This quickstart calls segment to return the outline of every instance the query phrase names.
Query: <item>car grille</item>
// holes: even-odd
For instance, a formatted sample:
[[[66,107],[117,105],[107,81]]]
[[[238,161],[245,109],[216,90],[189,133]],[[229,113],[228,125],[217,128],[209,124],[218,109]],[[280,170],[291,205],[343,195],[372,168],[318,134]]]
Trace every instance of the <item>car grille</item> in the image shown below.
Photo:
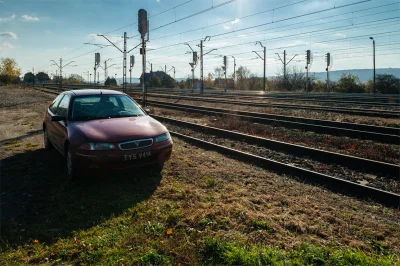
[[[151,139],[143,139],[130,141],[118,144],[119,148],[122,150],[126,150],[139,149],[151,146],[153,143],[153,139],[149,138]]]

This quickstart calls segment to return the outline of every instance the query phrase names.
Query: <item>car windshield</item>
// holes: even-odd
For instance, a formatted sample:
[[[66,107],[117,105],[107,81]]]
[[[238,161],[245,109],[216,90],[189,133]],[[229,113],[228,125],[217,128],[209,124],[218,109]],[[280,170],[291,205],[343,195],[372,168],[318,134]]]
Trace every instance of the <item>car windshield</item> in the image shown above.
[[[72,103],[71,120],[78,121],[92,120],[96,119],[115,118],[124,117],[141,116],[146,115],[141,109],[132,99],[125,95],[91,95],[89,96],[80,96],[75,98]]]

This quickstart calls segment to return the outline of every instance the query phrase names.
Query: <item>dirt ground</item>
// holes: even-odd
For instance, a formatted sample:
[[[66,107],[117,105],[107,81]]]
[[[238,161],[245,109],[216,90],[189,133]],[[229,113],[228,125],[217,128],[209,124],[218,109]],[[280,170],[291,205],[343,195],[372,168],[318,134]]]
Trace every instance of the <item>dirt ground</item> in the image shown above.
[[[16,106],[0,108],[1,210],[1,265],[68,263],[92,265],[106,264],[135,265],[153,249],[166,257],[171,264],[193,265],[201,263],[204,237],[217,236],[232,243],[242,242],[256,246],[272,246],[282,250],[292,250],[304,242],[319,246],[349,249],[358,248],[367,253],[374,252],[400,255],[400,219],[398,210],[332,192],[324,188],[296,181],[295,177],[282,175],[225,157],[218,153],[198,148],[176,138],[172,157],[160,175],[136,172],[101,178],[94,176],[71,183],[63,179],[64,171],[62,157],[54,151],[48,152],[43,149],[42,134],[35,135],[41,128],[41,122],[46,108],[54,97],[43,93],[34,93],[37,100],[42,99],[42,103],[26,104],[15,99]],[[33,91],[15,89],[11,92],[0,89],[0,93],[9,93],[18,96]]]

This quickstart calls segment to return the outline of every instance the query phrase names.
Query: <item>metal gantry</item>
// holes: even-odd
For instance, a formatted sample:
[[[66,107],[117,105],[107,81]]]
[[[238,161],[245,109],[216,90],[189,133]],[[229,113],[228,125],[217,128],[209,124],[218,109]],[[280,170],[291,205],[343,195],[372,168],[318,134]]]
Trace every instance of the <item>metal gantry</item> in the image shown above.
[[[252,51],[255,53],[262,59],[264,63],[263,64],[264,68],[263,81],[263,91],[265,91],[266,85],[266,47],[264,46],[263,45],[260,41],[258,41],[254,44],[260,44],[261,47],[263,47],[264,53],[264,57],[260,56],[257,52],[258,51]]]

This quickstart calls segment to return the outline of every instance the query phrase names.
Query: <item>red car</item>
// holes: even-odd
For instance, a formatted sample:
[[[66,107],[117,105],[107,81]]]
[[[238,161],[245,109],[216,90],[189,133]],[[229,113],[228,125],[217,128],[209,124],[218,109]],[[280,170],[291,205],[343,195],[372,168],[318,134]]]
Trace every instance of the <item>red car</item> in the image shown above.
[[[162,170],[165,161],[169,159],[171,155],[173,142],[166,127],[151,117],[133,100],[127,95],[118,91],[106,90],[74,90],[61,93],[48,108],[43,124],[44,140],[44,145],[47,150],[54,147],[66,158],[67,173],[69,178],[73,178],[78,175],[92,173],[98,171],[127,169],[135,167],[148,166],[158,171]]]

